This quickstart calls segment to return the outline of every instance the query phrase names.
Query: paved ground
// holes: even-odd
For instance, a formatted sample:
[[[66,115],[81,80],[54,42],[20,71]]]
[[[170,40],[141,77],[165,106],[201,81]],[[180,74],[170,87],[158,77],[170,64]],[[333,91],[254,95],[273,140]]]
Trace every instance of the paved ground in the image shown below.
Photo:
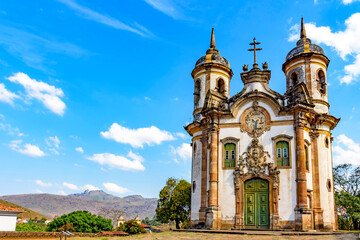
[[[108,240],[228,240],[226,239],[233,240],[237,239],[246,240],[307,240],[352,240],[359,239],[358,234],[348,235],[350,234],[336,235],[328,235],[314,236],[310,235],[302,236],[276,236],[254,235],[248,235],[226,234],[202,233],[176,232],[172,232],[168,231],[167,232],[147,234],[125,237],[108,238]],[[72,240],[85,240],[85,238],[72,238]],[[107,238],[99,238],[95,240],[104,240]]]
[[[226,234],[202,233],[176,232],[167,231],[160,233],[144,234],[132,236],[124,237],[102,237],[96,238],[80,237],[76,237],[68,238],[68,240],[228,240],[226,239],[233,240],[237,239],[246,240],[351,240],[360,239],[358,234],[329,235],[313,236],[312,235],[298,236],[277,236],[255,235],[248,235]],[[48,238],[46,240],[59,240],[59,238],[54,239]],[[11,240],[2,238],[1,240]],[[28,240],[26,239],[16,239],[19,240]]]

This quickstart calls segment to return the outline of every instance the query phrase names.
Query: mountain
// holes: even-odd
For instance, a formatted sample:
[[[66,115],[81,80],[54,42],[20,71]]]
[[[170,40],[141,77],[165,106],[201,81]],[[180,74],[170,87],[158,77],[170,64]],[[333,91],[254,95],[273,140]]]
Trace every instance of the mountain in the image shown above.
[[[0,203],[6,205],[10,207],[22,209],[24,212],[19,214],[18,217],[24,219],[28,219],[32,218],[33,219],[37,218],[39,220],[43,218],[44,218],[48,219],[49,218],[43,215],[26,208],[23,207],[13,203],[5,201],[0,199]]]
[[[0,196],[1,199],[23,206],[51,218],[72,212],[78,210],[86,210],[97,215],[102,208],[111,209],[123,210],[126,214],[125,218],[134,218],[137,214],[142,220],[146,217],[153,218],[157,204],[157,198],[144,198],[139,195],[133,195],[121,198],[108,194],[101,190],[96,190],[92,191],[86,190],[85,192],[73,194],[67,196],[48,194],[30,194],[14,195]]]

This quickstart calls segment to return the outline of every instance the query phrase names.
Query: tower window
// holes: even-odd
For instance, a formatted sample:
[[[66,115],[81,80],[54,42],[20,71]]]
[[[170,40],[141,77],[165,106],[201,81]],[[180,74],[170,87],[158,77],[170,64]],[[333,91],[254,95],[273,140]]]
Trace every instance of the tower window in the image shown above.
[[[236,151],[236,145],[233,143],[226,143],[224,147],[224,168],[231,168],[235,167]]]
[[[308,147],[305,143],[304,150],[305,148],[305,157],[306,171],[309,171],[309,154]]]
[[[317,75],[318,79],[317,78],[318,84],[318,89],[321,94],[326,94],[326,86],[325,75],[323,71],[321,70],[320,70]]]
[[[291,86],[295,86],[298,82],[298,74],[295,72],[293,72],[290,77],[290,84]]]
[[[289,143],[285,141],[278,141],[276,144],[276,149],[277,155],[276,160],[277,166],[290,166],[289,157]]]
[[[197,105],[199,101],[200,97],[200,89],[201,91],[200,84],[200,80],[198,80],[195,82],[194,95],[194,104]]]
[[[223,79],[219,79],[217,83],[217,89],[218,93],[223,94],[225,93],[225,84]]]

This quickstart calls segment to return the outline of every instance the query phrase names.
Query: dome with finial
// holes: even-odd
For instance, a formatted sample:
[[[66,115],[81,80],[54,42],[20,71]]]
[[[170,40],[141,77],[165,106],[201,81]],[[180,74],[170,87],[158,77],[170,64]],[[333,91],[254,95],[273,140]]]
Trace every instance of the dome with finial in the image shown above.
[[[324,51],[321,47],[317,45],[312,43],[310,39],[306,37],[306,33],[304,23],[304,21],[302,17],[301,21],[300,40],[297,41],[296,46],[296,47],[291,50],[287,55],[286,57],[286,61],[287,61],[303,53],[310,53],[308,52],[316,53],[320,54],[325,55]]]
[[[214,63],[222,65],[227,67],[230,68],[230,64],[229,63],[225,58],[219,55],[219,51],[216,49],[214,32],[214,28],[212,28],[212,31],[210,43],[210,50],[209,48],[206,52],[206,55],[199,58],[195,65],[195,67],[199,66],[200,65],[210,63]]]

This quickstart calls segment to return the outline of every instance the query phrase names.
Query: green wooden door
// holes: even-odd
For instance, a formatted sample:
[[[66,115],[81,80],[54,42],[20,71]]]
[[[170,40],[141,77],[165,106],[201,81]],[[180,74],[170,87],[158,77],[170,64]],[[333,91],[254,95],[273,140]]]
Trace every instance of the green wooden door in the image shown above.
[[[245,202],[244,214],[245,224],[245,228],[254,228],[269,229],[269,186],[268,181],[260,179],[252,179],[245,182],[244,186],[245,194],[244,192]]]

